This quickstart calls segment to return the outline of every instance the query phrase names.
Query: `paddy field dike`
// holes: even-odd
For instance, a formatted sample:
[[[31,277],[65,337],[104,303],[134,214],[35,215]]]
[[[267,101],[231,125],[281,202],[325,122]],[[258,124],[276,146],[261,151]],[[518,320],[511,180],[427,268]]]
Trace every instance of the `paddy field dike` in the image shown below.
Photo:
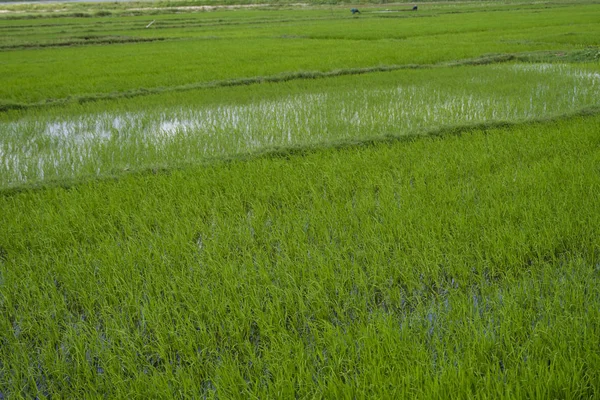
[[[546,2],[288,3],[137,2],[0,4],[0,399],[39,398],[349,398],[541,398],[590,399],[600,395],[600,3],[591,0]]]

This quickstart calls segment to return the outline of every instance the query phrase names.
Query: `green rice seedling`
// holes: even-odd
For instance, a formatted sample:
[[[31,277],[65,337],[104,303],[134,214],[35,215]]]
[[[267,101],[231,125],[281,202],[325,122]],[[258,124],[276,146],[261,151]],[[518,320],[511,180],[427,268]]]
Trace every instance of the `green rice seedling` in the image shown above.
[[[597,398],[600,366],[600,214],[596,205],[600,190],[600,138],[597,4],[577,2],[537,4],[483,2],[422,4],[417,13],[404,11],[406,4],[365,6],[359,19],[351,17],[346,6],[291,7],[287,4],[207,11],[180,7],[198,3],[172,2],[153,5],[130,3],[7,6],[19,12],[0,14],[0,398],[158,397],[219,398]]]
[[[97,103],[65,113],[64,109],[19,114],[0,125],[0,168],[3,186],[93,175],[100,176],[123,170],[192,163],[271,149],[426,133],[446,127],[483,123],[546,118],[597,106],[600,95],[600,80],[596,66],[574,66],[558,64],[509,64],[487,66],[391,72],[357,78],[351,77],[327,78],[328,82],[278,83],[259,88],[249,87],[214,89],[174,96],[163,95],[150,99],[131,99],[114,105]],[[208,101],[204,100],[209,93],[214,97]]]
[[[476,129],[459,134],[337,149],[319,149],[304,154],[226,162],[148,174],[132,174],[113,179],[0,194],[0,272],[1,390],[4,397],[75,397],[82,393],[116,396],[215,397],[474,397],[597,397],[599,380],[600,218],[595,200],[600,192],[598,116],[515,126],[509,129]]]
[[[8,29],[0,69],[0,101],[6,104],[27,104],[124,92],[151,90],[231,79],[250,79],[254,77],[296,72],[326,72],[340,69],[417,64],[432,64],[482,56],[491,53],[517,53],[547,50],[563,51],[598,45],[593,38],[598,37],[598,5],[581,4],[570,8],[558,7],[517,10],[501,10],[458,13],[448,12],[409,18],[390,18],[390,13],[371,13],[369,18],[357,19],[342,17],[340,8],[332,16],[325,10],[274,12],[260,10],[243,13],[221,13],[218,18],[197,17],[208,13],[183,16],[134,17],[94,18],[88,23],[79,19],[59,19],[57,24],[40,24],[32,26],[0,20],[0,28]],[[147,23],[157,19],[156,29],[146,29]],[[158,29],[164,21],[164,29]]]

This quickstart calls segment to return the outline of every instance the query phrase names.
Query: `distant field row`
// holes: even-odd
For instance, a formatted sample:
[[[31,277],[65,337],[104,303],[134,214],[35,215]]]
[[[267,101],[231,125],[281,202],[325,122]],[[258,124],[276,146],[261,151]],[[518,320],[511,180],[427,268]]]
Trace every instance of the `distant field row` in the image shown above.
[[[544,8],[504,9],[454,14],[448,9],[428,11],[426,7],[417,14],[395,13],[377,13],[375,9],[366,11],[358,18],[352,18],[346,9],[331,9],[275,11],[220,11],[218,17],[207,13],[153,17],[119,17],[49,20],[34,29],[26,25],[40,20],[0,20],[1,46],[29,46],[71,43],[79,47],[61,47],[17,49],[2,52],[0,67],[0,104],[33,103],[76,96],[102,94],[152,88],[165,88],[210,81],[272,75],[301,71],[325,71],[386,65],[427,64],[478,57],[490,53],[517,53],[545,50],[568,51],[599,45],[600,26],[596,23],[600,14],[600,5],[590,4],[576,7],[567,6]],[[171,39],[152,42],[136,42],[136,40]],[[143,29],[153,18],[157,21],[148,29]],[[99,43],[104,45],[83,46],[86,42]]]

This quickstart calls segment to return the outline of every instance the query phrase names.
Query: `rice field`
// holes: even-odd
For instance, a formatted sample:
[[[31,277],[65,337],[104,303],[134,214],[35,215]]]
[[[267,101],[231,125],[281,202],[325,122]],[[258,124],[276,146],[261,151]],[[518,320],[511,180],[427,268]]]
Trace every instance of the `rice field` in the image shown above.
[[[421,2],[415,13],[411,4],[361,4],[359,16],[352,16],[346,4],[287,4],[213,6],[209,3],[0,4],[0,106],[0,399],[27,398],[592,398],[600,397],[600,34],[600,6],[592,2],[486,2]]]
[[[312,81],[299,90],[286,83],[271,84],[274,95],[269,99],[240,104],[235,101],[240,92],[253,92],[255,88],[249,87],[226,91],[227,101],[211,105],[198,104],[205,91],[173,97],[158,96],[163,101],[160,107],[144,108],[146,99],[129,101],[138,111],[104,110],[99,113],[97,103],[70,116],[53,112],[20,119],[3,125],[0,132],[4,140],[0,149],[1,168],[5,186],[50,179],[78,178],[85,175],[104,175],[114,170],[198,162],[207,159],[238,155],[270,148],[321,144],[333,141],[364,140],[376,136],[422,134],[444,126],[465,125],[489,122],[514,121],[550,117],[594,106],[600,97],[600,73],[590,64],[574,66],[558,64],[512,64],[477,67],[391,72],[355,83],[355,77],[334,78],[329,89],[320,88],[320,81]]]

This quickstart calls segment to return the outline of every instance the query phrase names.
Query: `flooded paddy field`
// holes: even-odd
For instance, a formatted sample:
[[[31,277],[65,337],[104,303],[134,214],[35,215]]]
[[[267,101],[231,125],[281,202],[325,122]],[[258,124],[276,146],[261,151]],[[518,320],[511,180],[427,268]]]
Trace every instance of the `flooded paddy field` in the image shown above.
[[[309,145],[354,139],[364,140],[378,137],[422,134],[439,128],[482,123],[546,118],[596,105],[600,95],[600,70],[592,65],[536,64],[508,64],[476,67],[460,67],[441,70],[403,71],[381,74],[376,81],[343,77],[325,91],[314,81],[295,91],[291,85],[278,84],[276,93],[270,99],[237,104],[234,97],[241,92],[253,92],[253,86],[227,93],[229,99],[218,104],[194,104],[197,94],[188,94],[164,107],[124,111],[115,110],[93,113],[103,107],[96,104],[89,105],[84,112],[64,116],[54,110],[0,124],[0,170],[4,186],[54,179],[75,178],[92,174],[101,176],[120,169],[138,169],[197,162],[288,146]],[[139,101],[129,101],[125,108],[139,107]]]
[[[600,48],[600,6],[592,2],[483,2],[406,4],[360,5],[361,15],[351,15],[348,5],[285,4],[215,7],[194,3],[13,4],[0,6],[0,398],[595,398],[600,397]]]

